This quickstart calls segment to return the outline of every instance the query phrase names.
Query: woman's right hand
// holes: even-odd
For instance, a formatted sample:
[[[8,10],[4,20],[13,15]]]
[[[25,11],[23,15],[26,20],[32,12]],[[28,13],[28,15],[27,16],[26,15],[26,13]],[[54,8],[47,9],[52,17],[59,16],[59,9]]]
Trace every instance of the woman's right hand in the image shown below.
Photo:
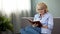
[[[44,25],[43,27],[42,25],[42,28],[46,28],[47,30],[48,26]]]

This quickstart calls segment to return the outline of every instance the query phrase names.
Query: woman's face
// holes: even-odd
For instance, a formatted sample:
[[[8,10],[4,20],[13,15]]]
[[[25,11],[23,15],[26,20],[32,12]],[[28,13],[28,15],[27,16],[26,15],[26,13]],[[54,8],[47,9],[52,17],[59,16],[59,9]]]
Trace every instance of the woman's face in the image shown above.
[[[43,6],[39,6],[39,4],[36,9],[37,9],[37,10],[40,14],[44,14],[45,12],[45,10]]]

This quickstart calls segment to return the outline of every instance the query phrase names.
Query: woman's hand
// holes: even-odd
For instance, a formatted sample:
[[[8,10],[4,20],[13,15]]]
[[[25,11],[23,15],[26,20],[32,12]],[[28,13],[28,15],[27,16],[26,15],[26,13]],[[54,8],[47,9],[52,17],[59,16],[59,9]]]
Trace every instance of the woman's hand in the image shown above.
[[[39,25],[37,24],[36,23],[31,26],[36,27]]]
[[[42,28],[46,28],[47,30],[48,26],[44,25],[43,27],[42,25]]]

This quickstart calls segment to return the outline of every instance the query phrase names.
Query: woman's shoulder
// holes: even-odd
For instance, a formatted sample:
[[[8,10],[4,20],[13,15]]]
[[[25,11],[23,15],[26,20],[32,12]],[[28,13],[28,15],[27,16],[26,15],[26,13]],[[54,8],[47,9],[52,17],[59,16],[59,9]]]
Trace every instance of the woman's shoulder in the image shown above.
[[[39,16],[39,14],[35,14],[34,16]]]
[[[46,15],[50,17],[50,16],[54,16],[50,13],[48,11]]]

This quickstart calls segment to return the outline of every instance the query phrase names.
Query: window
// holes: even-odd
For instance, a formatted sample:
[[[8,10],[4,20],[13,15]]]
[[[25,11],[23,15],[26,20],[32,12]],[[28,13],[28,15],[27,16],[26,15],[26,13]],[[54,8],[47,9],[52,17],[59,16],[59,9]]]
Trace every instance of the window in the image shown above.
[[[14,12],[18,10],[18,11],[25,10],[30,10],[31,9],[30,0],[0,0],[0,11],[3,11],[3,13],[7,13],[5,14],[10,15],[11,12]]]

